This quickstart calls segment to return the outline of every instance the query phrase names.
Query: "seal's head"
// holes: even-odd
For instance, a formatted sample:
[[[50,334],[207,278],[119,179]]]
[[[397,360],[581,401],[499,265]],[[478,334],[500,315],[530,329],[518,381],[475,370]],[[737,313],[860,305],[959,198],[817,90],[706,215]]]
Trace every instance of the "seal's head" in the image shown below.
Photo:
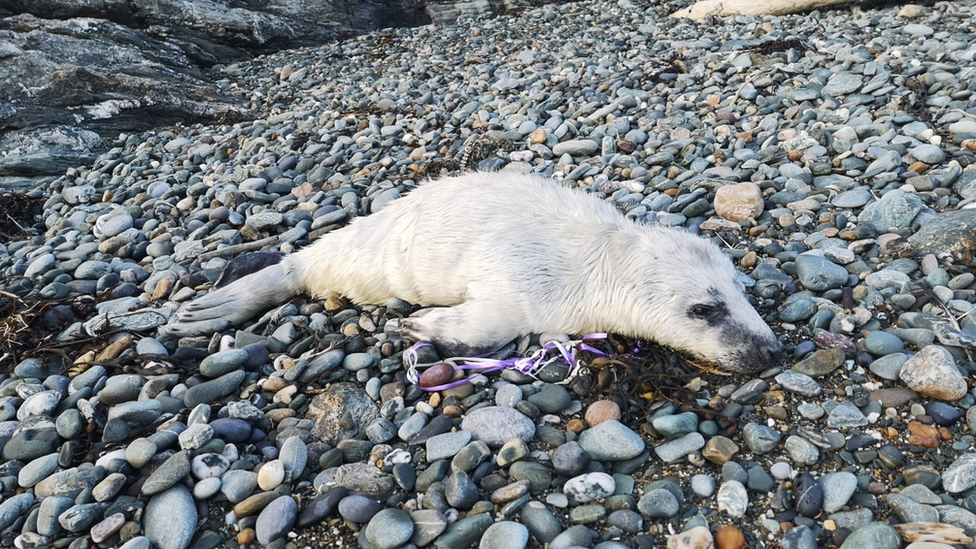
[[[654,262],[653,280],[645,281],[653,287],[642,294],[645,308],[642,323],[650,327],[649,338],[704,360],[718,363],[722,369],[746,373],[757,372],[775,365],[782,356],[782,345],[748,300],[743,287],[729,258],[715,245],[694,235],[678,231],[652,230],[643,240],[635,259]]]

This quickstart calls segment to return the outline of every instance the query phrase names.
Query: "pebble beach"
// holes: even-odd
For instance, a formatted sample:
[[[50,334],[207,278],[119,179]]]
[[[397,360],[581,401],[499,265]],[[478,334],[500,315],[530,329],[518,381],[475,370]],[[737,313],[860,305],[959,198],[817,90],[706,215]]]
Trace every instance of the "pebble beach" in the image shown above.
[[[19,222],[27,232],[0,244],[0,472],[0,547],[161,549],[359,547],[366,549],[652,548],[921,549],[976,548],[976,313],[976,1],[829,10],[788,16],[711,18],[700,23],[666,17],[684,4],[584,0],[438,26],[384,30],[314,48],[285,51],[214,69],[211,76],[253,116],[243,120],[119,135],[99,159],[29,193],[39,216]],[[300,297],[214,336],[164,340],[155,333],[181,305],[210,290],[230,261],[249,252],[291,252],[356,218],[376,212],[428,179],[475,170],[537,173],[610,202],[635,221],[697,232],[728,252],[752,301],[786,347],[779,367],[748,376],[698,368],[666,349],[613,337],[598,344],[625,366],[641,363],[654,375],[634,381],[605,357],[587,356],[576,379],[559,370],[533,377],[509,368],[442,391],[427,391],[408,380],[398,322],[416,309],[403,301],[372,307]],[[501,358],[537,351],[539,338],[525,337],[500,351]],[[453,369],[437,366],[425,372],[427,386],[452,381]],[[419,361],[434,364],[441,357],[423,348]]]

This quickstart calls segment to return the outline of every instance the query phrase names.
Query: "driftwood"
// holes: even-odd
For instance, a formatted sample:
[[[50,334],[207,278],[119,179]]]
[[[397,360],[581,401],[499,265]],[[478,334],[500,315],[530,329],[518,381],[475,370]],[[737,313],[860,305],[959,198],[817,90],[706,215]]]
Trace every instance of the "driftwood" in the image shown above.
[[[840,4],[858,3],[850,0],[700,0],[691,6],[671,14],[671,18],[689,18],[695,20],[700,20],[710,15],[723,17],[741,15],[782,15],[813,10]]]
[[[973,538],[965,534],[964,530],[956,526],[940,523],[918,522],[895,525],[894,527],[905,542],[929,542],[956,545],[969,544],[973,542]]]

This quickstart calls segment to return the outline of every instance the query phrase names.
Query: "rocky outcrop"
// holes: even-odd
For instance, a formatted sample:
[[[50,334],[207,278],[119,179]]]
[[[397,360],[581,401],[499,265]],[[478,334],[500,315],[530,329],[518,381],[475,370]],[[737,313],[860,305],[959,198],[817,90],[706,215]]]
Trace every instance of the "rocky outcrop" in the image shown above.
[[[207,70],[214,66],[246,62],[259,53],[314,45],[379,28],[413,26],[430,22],[449,23],[460,17],[493,14],[539,2],[532,0],[337,0],[314,2],[303,0],[267,0],[248,2],[233,0],[0,0],[0,190],[26,189],[52,180],[70,167],[86,165],[122,133],[136,132],[167,125],[247,118],[243,94],[214,80]]]

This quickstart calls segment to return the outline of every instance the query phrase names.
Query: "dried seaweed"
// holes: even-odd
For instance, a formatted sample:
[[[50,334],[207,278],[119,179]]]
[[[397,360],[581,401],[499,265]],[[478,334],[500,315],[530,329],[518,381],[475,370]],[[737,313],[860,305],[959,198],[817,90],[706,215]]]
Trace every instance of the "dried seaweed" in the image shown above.
[[[30,235],[29,227],[35,223],[35,218],[41,214],[43,202],[41,198],[36,198],[20,193],[5,193],[0,196],[0,240],[12,241]]]

